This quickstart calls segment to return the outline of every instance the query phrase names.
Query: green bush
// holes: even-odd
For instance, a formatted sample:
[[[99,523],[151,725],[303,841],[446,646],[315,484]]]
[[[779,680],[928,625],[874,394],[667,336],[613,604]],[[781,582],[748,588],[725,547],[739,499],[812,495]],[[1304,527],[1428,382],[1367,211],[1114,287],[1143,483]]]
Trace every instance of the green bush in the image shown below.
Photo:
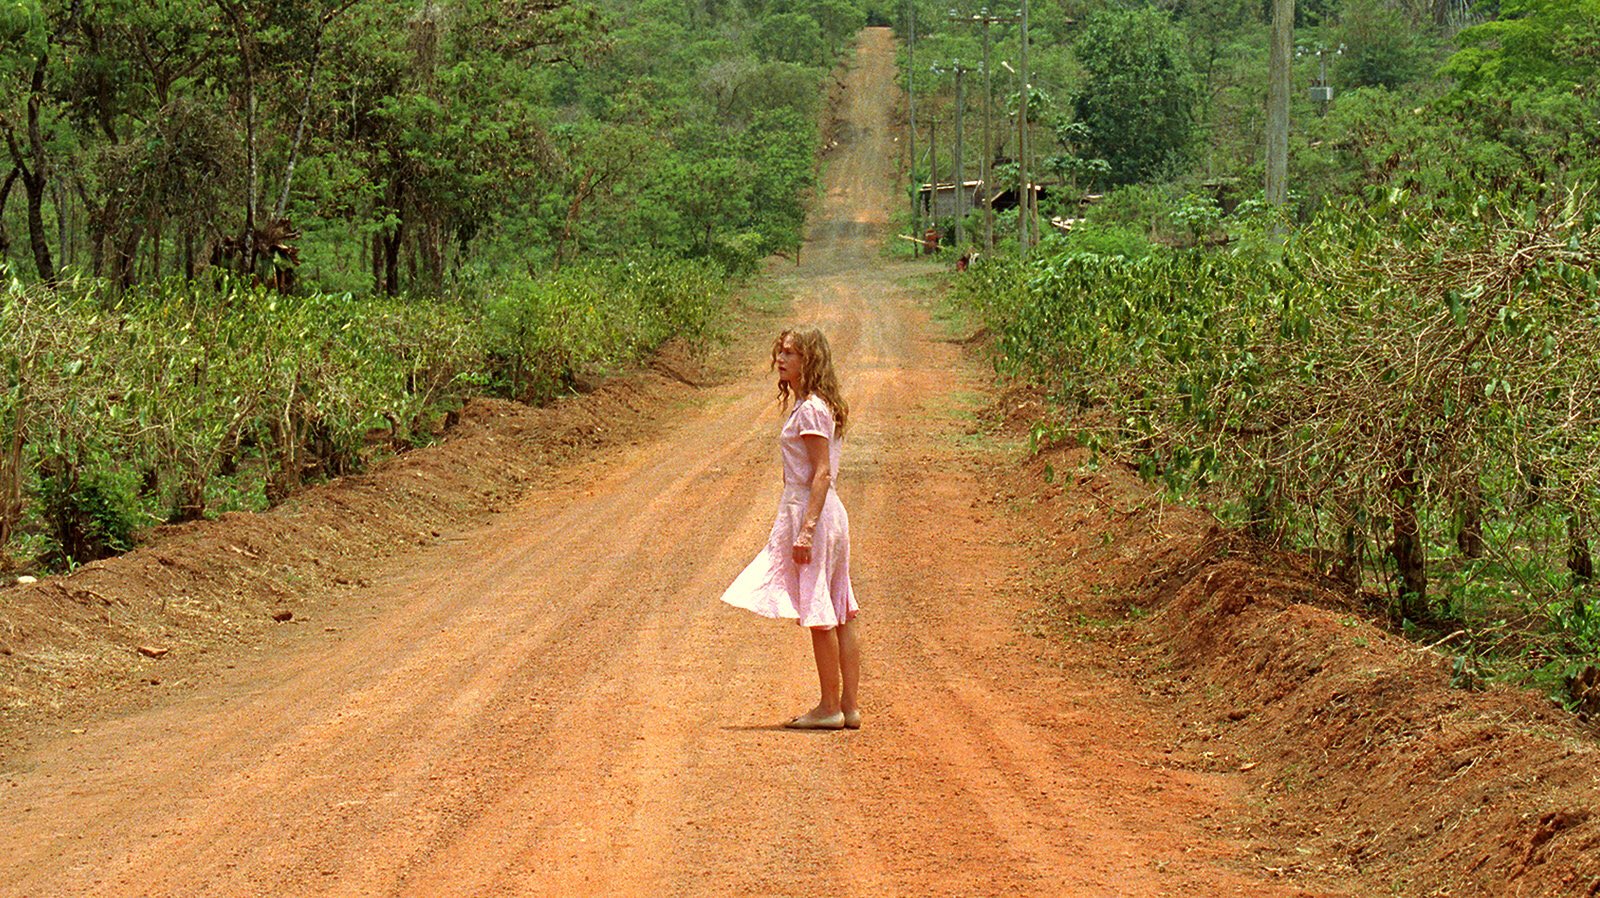
[[[767,253],[768,240],[763,234],[753,231],[745,231],[737,233],[717,235],[712,241],[711,258],[726,271],[736,277],[744,277],[753,273]]]
[[[472,394],[488,392],[538,402],[647,354],[671,338],[702,346],[715,335],[728,289],[723,267],[708,261],[644,256],[571,268],[543,279],[515,278],[476,284],[471,295],[445,300],[354,297],[349,294],[286,295],[231,282],[164,282],[113,294],[90,284],[59,292],[10,282],[0,303],[0,545],[47,530],[58,562],[80,562],[125,549],[138,522],[198,518],[224,508],[256,508],[279,501],[304,482],[359,471],[374,455],[431,439],[438,418]]]
[[[1187,155],[1199,85],[1183,47],[1183,36],[1167,14],[1148,8],[1126,10],[1111,8],[1090,15],[1074,43],[1075,54],[1083,69],[1083,79],[1074,101],[1074,116],[1086,133],[1083,158],[1103,160],[1107,167],[1105,178],[1112,184],[1133,184],[1167,174]]]
[[[1171,201],[1164,189],[1149,185],[1140,184],[1115,188],[1107,192],[1097,204],[1089,207],[1087,216],[1090,221],[1100,225],[1113,225],[1129,227],[1148,235],[1165,226],[1168,218]]]
[[[1084,221],[1076,224],[1071,231],[1061,237],[1058,242],[1065,252],[1124,257],[1128,259],[1138,259],[1149,255],[1154,248],[1142,230],[1114,224],[1102,224],[1091,221]]]
[[[127,551],[134,545],[134,532],[150,521],[143,513],[138,493],[139,479],[136,474],[113,467],[103,458],[88,466],[66,466],[43,473],[39,480],[39,513],[46,526],[50,552],[49,562],[68,567],[89,562]]]
[[[489,363],[488,381],[506,395],[530,401],[544,401],[576,385],[581,376],[599,373],[635,360],[676,336],[700,345],[712,336],[727,293],[726,276],[721,266],[706,260],[645,257],[621,263],[597,263],[565,269],[557,275],[537,281],[524,278],[507,279],[490,287],[479,302]]]
[[[1002,370],[1040,382],[1068,414],[1070,432],[1091,448],[1126,459],[1173,495],[1199,498],[1259,536],[1336,558],[1346,575],[1365,569],[1360,585],[1387,590],[1397,619],[1471,626],[1511,616],[1547,621],[1578,639],[1591,627],[1592,613],[1552,617],[1553,608],[1592,608],[1587,580],[1600,504],[1600,283],[1600,207],[1576,193],[1543,210],[1481,202],[1464,225],[1402,203],[1367,213],[1330,209],[1273,254],[1161,250],[1139,258],[1067,251],[1032,262],[981,264],[956,290],[990,321]]]

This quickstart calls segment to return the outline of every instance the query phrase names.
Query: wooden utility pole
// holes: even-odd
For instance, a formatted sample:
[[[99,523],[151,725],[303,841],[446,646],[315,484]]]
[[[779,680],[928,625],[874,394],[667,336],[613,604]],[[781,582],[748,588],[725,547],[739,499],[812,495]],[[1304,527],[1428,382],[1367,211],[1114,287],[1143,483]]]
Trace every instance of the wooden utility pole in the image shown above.
[[[1265,197],[1269,206],[1278,209],[1284,205],[1287,195],[1287,176],[1290,86],[1290,65],[1294,11],[1294,0],[1273,0],[1269,64],[1269,92],[1267,116],[1267,131]]]
[[[928,215],[930,227],[938,228],[937,207],[937,201],[939,182],[937,159],[936,129],[939,120],[937,116],[929,116],[930,192],[928,203]]]
[[[963,139],[963,76],[968,70],[955,60],[953,67],[955,78],[955,94],[956,100],[954,154],[954,187],[955,243],[959,252],[965,241],[964,223],[965,205]]]
[[[1022,0],[1020,14],[1021,34],[1020,57],[1021,70],[1020,74],[1021,88],[1019,107],[1019,179],[1021,191],[1019,210],[1019,235],[1020,251],[1023,258],[1028,256],[1031,244],[1037,240],[1036,203],[1029,168],[1031,145],[1028,123],[1031,86],[1028,58],[1029,33],[1027,0]]]
[[[980,179],[983,185],[984,197],[984,252],[993,252],[992,172],[993,150],[991,133],[992,123],[992,94],[990,64],[990,27],[996,19],[986,14],[982,17],[983,31],[983,67],[984,93],[983,102],[984,136],[983,157],[980,169]]]
[[[920,206],[920,179],[917,173],[917,125],[915,105],[914,75],[916,70],[914,53],[916,41],[916,7],[915,0],[908,1],[909,24],[908,60],[907,77],[909,130],[909,176],[911,184],[911,218],[912,238],[921,240],[922,224]],[[919,252],[914,245],[912,254]]]
[[[992,170],[994,154],[992,130],[991,26],[995,24],[1017,22],[1020,17],[995,15],[986,7],[970,17],[951,12],[950,16],[953,21],[965,21],[981,24],[982,30],[983,64],[983,155],[979,175],[984,191],[984,238],[983,245],[986,252],[993,250],[993,211],[990,201],[994,195],[993,174]]]

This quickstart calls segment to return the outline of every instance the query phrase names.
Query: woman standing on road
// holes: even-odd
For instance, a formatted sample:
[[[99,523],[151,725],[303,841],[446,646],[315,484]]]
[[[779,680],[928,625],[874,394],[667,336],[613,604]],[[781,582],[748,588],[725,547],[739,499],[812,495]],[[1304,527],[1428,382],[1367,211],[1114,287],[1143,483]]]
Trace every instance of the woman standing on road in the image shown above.
[[[816,327],[806,326],[784,330],[773,343],[770,366],[778,372],[778,391],[782,404],[794,403],[779,436],[785,490],[766,546],[724,593],[722,601],[767,617],[795,619],[809,629],[822,695],[817,707],[788,721],[785,726],[803,729],[859,728],[861,721],[858,699],[860,648],[853,620],[858,610],[849,579],[848,516],[833,487],[840,461],[840,441],[848,421],[848,406],[841,396],[827,340]]]

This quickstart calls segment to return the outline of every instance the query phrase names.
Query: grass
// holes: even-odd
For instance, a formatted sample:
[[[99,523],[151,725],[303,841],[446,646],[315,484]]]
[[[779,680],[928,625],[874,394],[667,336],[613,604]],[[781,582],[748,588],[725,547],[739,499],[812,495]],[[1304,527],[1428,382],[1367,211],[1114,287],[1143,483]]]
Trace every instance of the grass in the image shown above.
[[[793,303],[794,289],[783,286],[773,280],[761,279],[740,294],[737,303],[751,313],[775,317],[786,313]]]

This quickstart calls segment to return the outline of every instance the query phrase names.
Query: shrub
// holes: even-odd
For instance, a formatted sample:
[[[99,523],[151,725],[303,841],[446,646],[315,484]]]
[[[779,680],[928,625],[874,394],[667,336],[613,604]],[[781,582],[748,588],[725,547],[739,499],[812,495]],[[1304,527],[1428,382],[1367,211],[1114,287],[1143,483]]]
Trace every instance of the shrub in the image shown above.
[[[434,419],[473,393],[490,391],[531,401],[546,401],[579,380],[639,358],[674,336],[701,346],[714,335],[728,289],[723,268],[713,262],[647,257],[569,268],[546,279],[515,278],[478,286],[473,296],[450,300],[362,298],[346,294],[283,295],[229,281],[151,284],[111,295],[90,284],[61,292],[9,283],[0,303],[0,546],[30,527],[44,528],[57,547],[56,562],[81,562],[127,549],[136,526],[147,520],[196,518],[226,507],[254,507],[281,500],[304,481],[359,471],[372,453],[429,439]]]
[[[49,562],[66,566],[81,564],[118,554],[133,547],[135,531],[149,521],[142,513],[138,493],[139,479],[136,474],[115,468],[102,457],[89,465],[80,463],[44,472],[39,481],[39,512],[46,525],[51,547]]]
[[[1476,564],[1472,576],[1496,578],[1532,603],[1521,612],[1547,616],[1569,588],[1582,601],[1592,569],[1589,540],[1600,511],[1600,337],[1593,325],[1600,298],[1600,209],[1577,195],[1542,211],[1502,210],[1482,203],[1469,226],[1393,206],[1382,215],[1328,211],[1276,257],[1166,250],[1136,259],[1068,252],[1027,265],[983,266],[957,288],[991,320],[1004,369],[1037,380],[1076,418],[1072,430],[1087,444],[1127,458],[1174,495],[1196,495],[1265,538],[1328,551],[1347,573],[1366,567],[1383,573],[1397,617],[1418,621],[1466,614],[1449,589],[1429,591],[1429,579],[1461,577],[1460,557],[1497,559],[1499,573]]]
[[[1060,241],[1065,250],[1070,252],[1123,257],[1129,259],[1143,258],[1152,252],[1153,247],[1142,230],[1113,224],[1101,224],[1090,221],[1083,221],[1075,225]]]

